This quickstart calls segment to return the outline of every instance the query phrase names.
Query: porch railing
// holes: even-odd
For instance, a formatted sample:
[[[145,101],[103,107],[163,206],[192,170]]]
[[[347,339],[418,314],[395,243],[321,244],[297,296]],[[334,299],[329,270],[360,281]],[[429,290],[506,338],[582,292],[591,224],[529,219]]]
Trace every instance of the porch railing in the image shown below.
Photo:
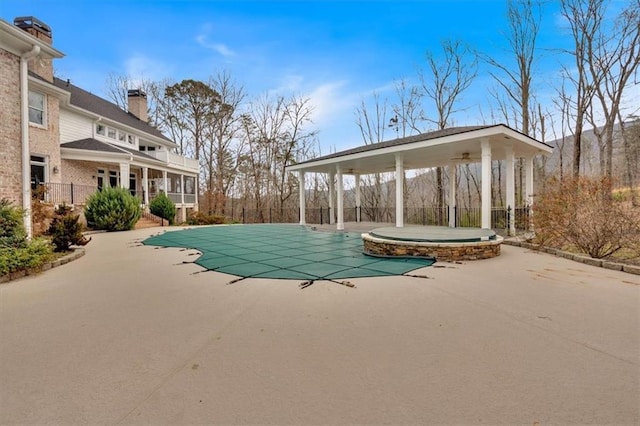
[[[60,204],[64,203],[69,204],[85,204],[87,199],[98,190],[97,186],[89,185],[54,183],[40,183],[40,185],[44,188],[43,194],[40,195],[42,200],[54,204]]]

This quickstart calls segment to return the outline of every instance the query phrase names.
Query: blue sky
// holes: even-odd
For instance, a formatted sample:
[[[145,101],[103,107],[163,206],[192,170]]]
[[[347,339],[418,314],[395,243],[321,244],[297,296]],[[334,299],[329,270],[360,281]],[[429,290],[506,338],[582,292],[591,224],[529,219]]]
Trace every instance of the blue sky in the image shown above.
[[[209,76],[225,70],[253,96],[269,91],[277,93],[292,93],[310,97],[315,108],[314,119],[323,152],[360,145],[362,141],[355,123],[355,107],[374,92],[392,98],[394,82],[402,78],[416,80],[416,68],[425,66],[424,53],[428,50],[436,50],[441,40],[451,38],[463,40],[479,50],[505,60],[506,2],[501,0],[329,1],[205,1],[156,0],[126,1],[0,0],[0,18],[10,22],[17,16],[35,16],[52,27],[54,46],[67,55],[54,63],[57,75],[99,95],[106,96],[105,81],[109,72],[153,79],[170,78],[177,81],[187,78],[206,80]],[[554,50],[566,43],[556,3],[549,3],[545,9],[539,43],[540,51],[535,84],[541,98],[550,95],[550,86],[558,77],[558,55]],[[461,102],[466,108],[454,118],[458,125],[475,124],[481,121],[481,109],[487,118],[488,87],[495,86],[484,67],[474,84]]]

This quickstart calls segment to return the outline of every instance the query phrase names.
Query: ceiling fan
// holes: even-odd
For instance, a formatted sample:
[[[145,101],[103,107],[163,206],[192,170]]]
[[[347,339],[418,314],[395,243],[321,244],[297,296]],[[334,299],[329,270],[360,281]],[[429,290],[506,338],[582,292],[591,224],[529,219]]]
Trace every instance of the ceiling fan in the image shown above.
[[[469,152],[464,152],[458,157],[453,157],[449,159],[463,162],[478,161],[481,159],[477,158],[471,157]]]

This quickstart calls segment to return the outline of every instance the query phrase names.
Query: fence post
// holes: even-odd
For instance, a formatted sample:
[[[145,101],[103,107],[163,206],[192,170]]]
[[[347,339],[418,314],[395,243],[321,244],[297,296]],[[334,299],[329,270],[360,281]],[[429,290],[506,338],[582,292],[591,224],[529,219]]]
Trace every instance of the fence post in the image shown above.
[[[456,206],[458,205],[454,206],[454,227],[458,227],[458,211],[457,213],[458,207]]]
[[[243,205],[242,212],[242,223],[245,224],[245,208]]]
[[[272,223],[272,209],[270,206],[269,211],[269,223]]]
[[[321,206],[320,209],[320,225],[323,225],[323,210]]]
[[[74,185],[72,182],[70,185],[71,192],[70,197],[72,206],[73,204],[74,206]]]

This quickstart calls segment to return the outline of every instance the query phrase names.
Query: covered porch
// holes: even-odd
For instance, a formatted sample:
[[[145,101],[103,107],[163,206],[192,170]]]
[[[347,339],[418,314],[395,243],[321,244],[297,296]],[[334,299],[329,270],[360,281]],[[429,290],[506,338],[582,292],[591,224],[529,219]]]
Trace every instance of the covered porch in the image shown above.
[[[457,192],[456,177],[460,164],[481,163],[481,197],[479,210],[479,228],[490,229],[497,225],[497,219],[501,220],[509,234],[515,233],[518,216],[522,218],[525,208],[527,217],[532,213],[534,191],[533,172],[533,158],[538,155],[549,155],[552,151],[551,147],[504,125],[500,124],[488,126],[471,126],[451,128],[359,147],[288,166],[288,170],[297,172],[299,177],[300,223],[306,225],[306,175],[310,173],[324,173],[328,178],[329,202],[327,220],[339,230],[344,230],[346,221],[356,222],[371,221],[372,217],[364,217],[361,202],[361,176],[384,172],[394,172],[395,182],[395,212],[385,212],[387,218],[392,217],[397,228],[405,227],[405,218],[411,223],[420,224],[420,215],[424,225],[428,214],[437,217],[440,222],[446,217],[446,223],[440,223],[452,228],[465,224],[457,206]],[[404,208],[404,189],[405,170],[426,169],[445,166],[449,176],[447,207],[442,211],[430,211],[426,209],[411,212]],[[506,168],[506,206],[502,209],[491,209],[491,177],[493,160],[503,160]],[[525,163],[524,184],[525,206],[515,206],[515,161],[521,157]],[[354,177],[355,206],[352,213],[344,207],[344,178],[347,174]]]

